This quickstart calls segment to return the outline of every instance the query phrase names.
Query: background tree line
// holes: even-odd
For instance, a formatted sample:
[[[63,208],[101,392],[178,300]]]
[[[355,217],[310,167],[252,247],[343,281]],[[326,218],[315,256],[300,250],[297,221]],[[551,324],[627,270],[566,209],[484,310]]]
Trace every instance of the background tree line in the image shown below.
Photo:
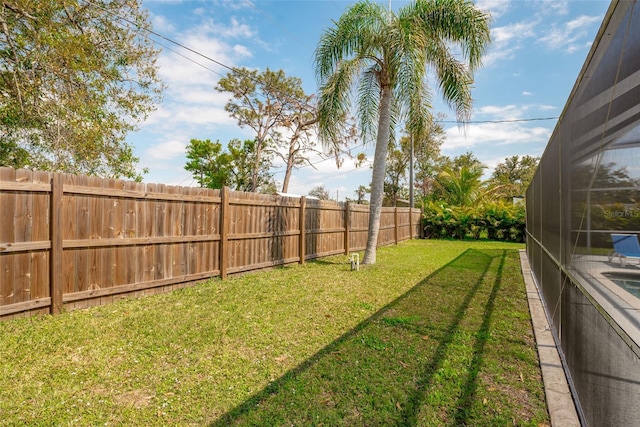
[[[212,188],[220,188],[224,185],[242,191],[272,193],[278,190],[271,171],[276,161],[284,164],[284,176],[279,191],[287,192],[293,170],[303,166],[313,166],[310,159],[312,153],[324,159],[333,158],[339,167],[347,156],[362,164],[363,154],[352,154],[351,148],[358,140],[358,131],[347,115],[340,118],[340,132],[336,139],[322,149],[316,138],[318,118],[315,95],[307,95],[302,88],[302,80],[296,77],[287,77],[283,70],[274,71],[267,69],[261,72],[244,68],[235,68],[219,80],[216,91],[231,95],[224,109],[237,121],[240,128],[249,128],[254,135],[253,139],[243,141],[241,150],[237,150],[238,140],[228,141],[228,150],[223,150],[219,141],[215,143],[193,139],[186,148],[189,161],[185,167],[200,185]],[[248,180],[237,178],[248,175]],[[246,160],[240,159],[241,154]]]
[[[372,209],[364,263],[374,263],[381,205],[395,205],[406,199],[409,187],[419,190],[418,201],[427,210],[428,205],[466,207],[483,205],[484,200],[504,200],[523,192],[530,157],[507,159],[487,182],[481,180],[484,168],[471,153],[451,160],[439,153],[445,133],[431,113],[432,88],[425,78],[427,68],[434,70],[436,86],[461,123],[470,118],[473,76],[489,43],[489,16],[467,0],[414,0],[394,12],[370,1],[354,3],[321,37],[313,59],[318,82],[318,95],[305,93],[300,78],[287,76],[281,71],[234,68],[220,80],[214,90],[230,95],[225,109],[241,128],[253,132],[251,139],[224,141],[192,139],[187,148],[187,168],[201,186],[216,188],[226,185],[242,191],[274,192],[277,188],[271,171],[275,161],[283,163],[284,175],[280,189],[287,192],[293,169],[312,165],[311,154],[334,159],[339,167],[346,158],[362,166],[364,154],[351,152],[359,142],[375,145],[370,188],[357,188],[355,200],[364,204],[367,194]],[[103,176],[141,179],[132,150],[125,137],[159,104],[163,87],[156,64],[159,51],[148,37],[151,24],[140,0],[96,0],[81,3],[64,0],[33,2],[9,0],[0,4],[0,165]],[[408,156],[414,151],[415,178],[410,184],[407,177]],[[394,129],[402,124],[405,134],[397,140]],[[329,197],[322,187],[313,190],[321,197]]]
[[[352,201],[372,204],[371,241],[376,237],[376,210],[383,205],[394,206],[406,204],[411,184],[417,191],[417,204],[425,209],[434,205],[465,208],[478,207],[491,200],[511,200],[515,195],[523,194],[527,178],[521,175],[532,174],[538,161],[528,156],[510,158],[498,166],[491,179],[485,182],[481,179],[486,169],[471,152],[453,159],[441,155],[440,148],[445,138],[439,117],[433,117],[429,111],[430,88],[423,85],[421,68],[401,68],[417,66],[413,61],[396,63],[383,52],[408,28],[402,27],[405,21],[417,25],[424,18],[425,28],[447,30],[448,22],[440,22],[433,13],[459,6],[460,21],[467,21],[457,29],[468,33],[451,41],[472,50],[470,64],[463,65],[448,52],[439,52],[442,57],[422,58],[423,64],[454,60],[439,71],[440,83],[446,86],[445,100],[455,107],[459,118],[463,119],[470,107],[469,78],[485,46],[486,17],[469,2],[462,0],[439,4],[420,0],[409,5],[396,16],[378,5],[356,3],[323,37],[316,52],[316,66],[319,78],[319,98],[304,93],[300,79],[286,76],[283,71],[259,71],[235,68],[219,81],[216,90],[231,95],[225,109],[241,128],[251,129],[255,138],[244,142],[245,151],[236,150],[237,140],[230,141],[226,152],[219,142],[192,140],[187,149],[189,161],[186,167],[201,185],[218,188],[224,185],[247,191],[274,192],[275,181],[269,171],[276,161],[285,165],[281,191],[287,193],[291,173],[295,168],[314,165],[309,161],[311,152],[334,158],[339,167],[346,154],[360,165],[366,159],[361,155],[353,156],[349,149],[359,140],[367,141],[376,136],[372,181],[369,187],[359,186]],[[351,91],[357,87],[357,124],[349,118]],[[316,186],[308,194],[324,200],[332,197],[324,186]],[[391,131],[400,120],[405,123],[404,135],[397,139]],[[398,89],[383,101],[382,84]],[[419,28],[412,37],[427,37],[424,43],[441,42],[428,39],[433,34],[421,33]],[[407,173],[413,152],[414,181],[410,183]],[[406,55],[416,54],[422,45],[406,46]],[[389,101],[389,117],[382,123],[383,104]],[[354,45],[361,42],[372,44],[361,52]],[[391,39],[382,38],[380,28],[387,27]],[[400,80],[387,82],[384,73],[391,73]],[[359,38],[351,46],[347,33]],[[369,261],[373,262],[372,245],[368,244]],[[366,28],[361,25],[361,18],[373,26]],[[407,97],[394,98],[403,92]],[[245,160],[238,158],[239,151]]]

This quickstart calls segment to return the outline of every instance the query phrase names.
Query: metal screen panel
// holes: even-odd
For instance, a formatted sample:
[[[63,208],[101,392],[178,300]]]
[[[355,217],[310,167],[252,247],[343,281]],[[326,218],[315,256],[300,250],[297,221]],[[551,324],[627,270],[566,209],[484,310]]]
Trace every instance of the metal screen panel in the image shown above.
[[[527,192],[527,252],[566,362],[565,368],[570,374],[583,423],[593,426],[640,426],[640,7],[637,1],[613,1],[543,156],[538,170]]]
[[[541,200],[542,204],[541,215],[541,241],[545,248],[553,255],[555,259],[560,259],[561,223],[561,207],[562,195],[560,169],[560,157],[559,142],[557,139],[550,142],[545,152],[545,162],[541,167]]]

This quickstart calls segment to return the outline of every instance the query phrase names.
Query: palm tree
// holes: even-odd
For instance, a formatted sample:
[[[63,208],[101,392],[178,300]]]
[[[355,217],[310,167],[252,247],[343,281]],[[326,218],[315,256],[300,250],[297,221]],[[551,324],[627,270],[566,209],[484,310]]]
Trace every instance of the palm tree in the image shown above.
[[[484,167],[481,165],[464,165],[459,168],[445,166],[439,174],[435,181],[436,193],[436,197],[444,201],[451,206],[470,207],[480,203],[491,195],[498,187],[488,188],[489,181],[483,182],[481,179]]]
[[[471,0],[417,0],[399,9],[397,15],[378,4],[365,1],[354,4],[321,37],[315,56],[315,65],[320,95],[318,110],[319,138],[328,145],[339,135],[340,118],[346,116],[351,106],[352,90],[356,92],[359,123],[365,141],[376,139],[371,191],[369,231],[363,263],[371,264],[375,262],[384,184],[386,151],[396,124],[404,120],[414,137],[420,137],[426,127],[429,116],[431,89],[426,83],[426,73],[429,68],[434,70],[444,99],[455,111],[459,121],[468,120],[472,104],[470,92],[473,81],[473,73],[481,64],[481,58],[490,40],[489,29],[490,15],[476,8]],[[461,53],[461,59],[456,59],[456,53]]]

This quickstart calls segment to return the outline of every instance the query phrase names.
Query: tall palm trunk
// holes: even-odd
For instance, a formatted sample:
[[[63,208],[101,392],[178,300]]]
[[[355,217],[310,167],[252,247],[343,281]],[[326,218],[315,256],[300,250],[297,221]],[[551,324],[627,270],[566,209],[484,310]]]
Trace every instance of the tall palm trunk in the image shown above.
[[[376,261],[376,250],[380,224],[381,210],[382,206],[387,152],[390,135],[390,118],[391,110],[392,92],[390,84],[383,84],[381,90],[380,110],[372,176],[370,205],[369,228],[366,248],[363,260],[363,264],[374,264]]]

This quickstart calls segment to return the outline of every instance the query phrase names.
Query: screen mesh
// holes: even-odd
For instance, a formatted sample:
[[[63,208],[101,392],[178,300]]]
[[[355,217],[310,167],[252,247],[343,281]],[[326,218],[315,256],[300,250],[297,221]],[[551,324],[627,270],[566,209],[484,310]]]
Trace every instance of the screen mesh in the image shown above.
[[[640,117],[640,8],[636,1],[613,1],[589,55],[527,192],[527,252],[565,358],[574,386],[584,423],[593,426],[613,426],[640,425]]]

